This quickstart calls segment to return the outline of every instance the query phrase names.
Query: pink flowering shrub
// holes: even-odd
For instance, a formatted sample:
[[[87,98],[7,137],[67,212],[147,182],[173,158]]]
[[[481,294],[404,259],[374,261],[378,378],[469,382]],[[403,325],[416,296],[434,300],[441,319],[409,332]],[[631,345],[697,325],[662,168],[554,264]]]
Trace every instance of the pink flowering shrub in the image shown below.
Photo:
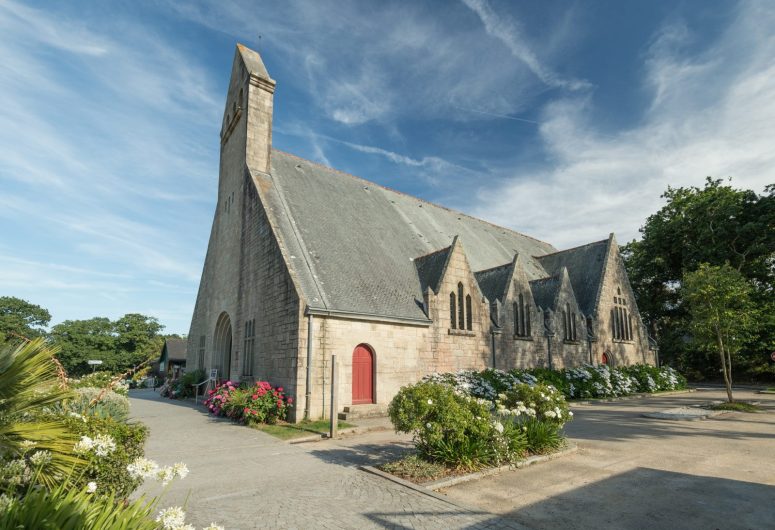
[[[212,414],[219,416],[224,416],[246,424],[263,423],[273,424],[285,418],[289,409],[292,405],[294,399],[285,395],[282,387],[273,388],[269,382],[261,381],[249,387],[236,386],[232,381],[227,381],[208,392],[208,397],[204,403]]]

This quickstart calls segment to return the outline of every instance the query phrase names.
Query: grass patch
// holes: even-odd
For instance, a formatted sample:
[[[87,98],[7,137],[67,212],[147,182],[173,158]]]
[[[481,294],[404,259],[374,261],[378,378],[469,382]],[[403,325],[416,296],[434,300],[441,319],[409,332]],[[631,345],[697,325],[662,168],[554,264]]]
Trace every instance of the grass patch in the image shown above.
[[[734,411],[751,413],[761,411],[761,407],[749,403],[741,402],[725,402],[718,404],[714,405],[710,408],[713,410],[717,410]]]
[[[399,460],[379,465],[377,468],[400,478],[416,483],[424,483],[440,479],[450,475],[454,474],[453,470],[442,464],[430,462],[421,458],[417,454],[412,454]]]
[[[314,421],[303,421],[296,424],[281,422],[272,425],[262,424],[257,424],[251,426],[256,429],[281,439],[285,440],[309,436],[313,434],[325,434],[329,432],[330,420],[316,420]],[[338,423],[338,429],[354,427],[356,425],[340,421]]]

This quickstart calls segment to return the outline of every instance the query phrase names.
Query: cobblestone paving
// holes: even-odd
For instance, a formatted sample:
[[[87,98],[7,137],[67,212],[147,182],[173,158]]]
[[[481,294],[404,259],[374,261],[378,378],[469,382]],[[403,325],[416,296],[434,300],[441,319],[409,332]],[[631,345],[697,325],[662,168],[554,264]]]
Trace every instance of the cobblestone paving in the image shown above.
[[[257,431],[212,418],[190,405],[161,399],[151,391],[144,390],[131,393],[132,415],[150,427],[151,433],[146,449],[147,456],[165,465],[180,461],[188,465],[190,473],[186,479],[173,482],[163,493],[161,506],[186,504],[187,520],[201,528],[214,520],[230,530],[257,528],[339,529],[344,528],[447,529],[526,528],[518,523],[421,493],[359,470],[334,442],[323,442],[302,446],[294,446]],[[162,492],[154,484],[140,491],[154,495]]]

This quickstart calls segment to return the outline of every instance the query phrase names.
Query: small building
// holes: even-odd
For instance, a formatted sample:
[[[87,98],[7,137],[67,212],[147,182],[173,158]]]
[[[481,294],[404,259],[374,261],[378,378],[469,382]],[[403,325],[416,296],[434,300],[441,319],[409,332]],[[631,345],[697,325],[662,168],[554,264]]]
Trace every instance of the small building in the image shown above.
[[[331,356],[336,353],[339,367],[338,390],[340,407],[385,408],[399,389],[433,372],[488,368],[573,367],[587,363],[617,365],[656,363],[614,235],[566,251],[524,234],[424,201],[278,150],[272,146],[274,84],[258,54],[238,44],[233,63],[220,136],[221,155],[217,205],[188,340],[189,367],[215,371],[218,378],[249,382],[261,379],[283,386],[301,407],[291,413],[296,416],[323,417],[331,382]]]
[[[170,378],[175,379],[181,375],[185,371],[187,355],[187,339],[171,338],[165,340],[165,341],[158,364],[158,372],[164,378]]]

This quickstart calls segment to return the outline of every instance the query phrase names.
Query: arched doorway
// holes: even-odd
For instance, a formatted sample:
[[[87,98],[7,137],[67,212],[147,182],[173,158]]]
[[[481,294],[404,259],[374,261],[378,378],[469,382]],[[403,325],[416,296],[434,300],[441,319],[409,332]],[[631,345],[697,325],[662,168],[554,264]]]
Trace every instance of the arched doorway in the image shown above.
[[[374,403],[374,354],[370,347],[360,343],[355,349],[353,353],[352,366],[352,404],[354,405]]]
[[[232,328],[229,316],[226,312],[222,312],[217,321],[214,336],[213,368],[217,368],[219,379],[230,379],[230,371],[232,344]]]
[[[601,357],[601,363],[604,365],[610,366],[611,364],[611,360],[609,352],[605,352],[604,351]]]

